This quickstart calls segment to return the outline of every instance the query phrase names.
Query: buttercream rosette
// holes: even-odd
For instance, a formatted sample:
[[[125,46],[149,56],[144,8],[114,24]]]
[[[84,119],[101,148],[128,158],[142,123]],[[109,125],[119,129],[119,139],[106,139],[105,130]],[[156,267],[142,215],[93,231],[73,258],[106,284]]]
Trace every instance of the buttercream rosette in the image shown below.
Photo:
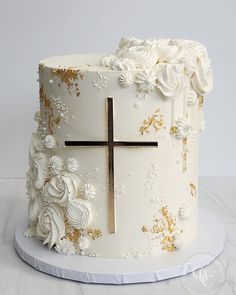
[[[62,238],[65,236],[65,228],[64,217],[62,209],[57,204],[51,203],[44,203],[38,217],[38,221],[36,226],[36,230],[37,236],[43,240],[43,244],[48,244],[49,249],[50,248]]]
[[[91,207],[90,203],[84,200],[80,199],[75,199],[71,201],[70,201],[67,208],[67,218],[70,225],[77,229],[86,229],[89,225],[90,224],[92,219],[91,212]]]
[[[51,203],[56,203],[60,205],[61,206],[66,207],[69,201],[77,197],[78,191],[79,183],[79,178],[77,175],[70,173],[63,173],[52,178],[47,182],[46,183],[43,189],[43,197],[44,201]]]

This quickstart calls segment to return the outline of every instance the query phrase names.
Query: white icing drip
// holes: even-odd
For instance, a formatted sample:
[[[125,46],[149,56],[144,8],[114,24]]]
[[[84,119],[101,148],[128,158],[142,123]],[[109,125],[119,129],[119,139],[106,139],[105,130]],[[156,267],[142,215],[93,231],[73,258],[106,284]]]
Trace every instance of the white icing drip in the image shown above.
[[[187,96],[187,100],[188,106],[192,106],[195,105],[196,102],[198,97],[197,96],[196,92],[193,90],[189,89]]]
[[[203,95],[212,90],[213,84],[212,72],[208,58],[206,55],[202,55],[204,56],[199,57],[197,61],[197,66],[196,70],[191,79],[191,82],[194,89],[198,94]]]

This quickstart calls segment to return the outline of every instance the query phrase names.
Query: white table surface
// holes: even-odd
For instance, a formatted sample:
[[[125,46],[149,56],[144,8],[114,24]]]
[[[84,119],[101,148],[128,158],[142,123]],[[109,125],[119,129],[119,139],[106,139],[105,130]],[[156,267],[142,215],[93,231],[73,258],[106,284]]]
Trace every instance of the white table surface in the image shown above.
[[[117,286],[109,285],[91,285],[59,279],[39,272],[25,263],[19,258],[14,249],[13,242],[14,233],[16,224],[26,216],[27,208],[27,200],[25,194],[25,179],[0,179],[0,294],[3,295],[20,295],[35,294],[33,295],[72,294],[123,294],[136,295],[143,294],[147,295],[156,294],[163,294],[167,295],[172,294],[189,294],[184,289],[179,278],[164,281],[155,283]],[[219,294],[224,295],[236,294],[236,177],[205,177],[200,179],[199,198],[199,205],[211,211],[224,223],[227,237],[224,251],[219,258],[225,267],[226,273],[226,281],[223,288]]]

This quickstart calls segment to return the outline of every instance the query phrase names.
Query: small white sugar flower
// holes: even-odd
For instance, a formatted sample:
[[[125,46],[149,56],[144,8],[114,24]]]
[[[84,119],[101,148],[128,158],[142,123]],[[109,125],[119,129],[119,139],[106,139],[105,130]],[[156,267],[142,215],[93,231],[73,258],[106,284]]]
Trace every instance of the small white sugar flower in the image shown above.
[[[77,171],[78,167],[78,163],[76,159],[71,157],[69,157],[68,159],[67,157],[65,164],[67,172],[68,171],[73,173],[73,172]]]
[[[47,135],[44,140],[44,144],[46,148],[51,149],[53,149],[56,145],[56,141],[54,137],[55,136],[49,135]]]
[[[51,157],[48,161],[49,170],[52,175],[56,175],[60,174],[61,170],[63,169],[63,165],[62,161],[60,157],[54,155],[54,156]]]
[[[96,195],[96,191],[93,185],[91,184],[86,184],[82,186],[81,190],[81,194],[82,198],[87,199],[85,200],[90,199],[94,199]]]

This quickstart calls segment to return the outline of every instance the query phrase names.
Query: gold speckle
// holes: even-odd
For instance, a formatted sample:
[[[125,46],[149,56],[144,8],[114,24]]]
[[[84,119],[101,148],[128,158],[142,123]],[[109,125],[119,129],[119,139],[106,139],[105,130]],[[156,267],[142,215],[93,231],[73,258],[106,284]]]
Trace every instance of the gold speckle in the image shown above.
[[[102,233],[100,229],[94,229],[90,228],[87,230],[87,234],[94,240],[102,236]]]
[[[151,126],[154,127],[155,130],[158,131],[165,128],[164,123],[163,117],[164,116],[160,115],[160,108],[158,108],[151,117],[149,115],[148,119],[147,119],[143,121],[143,125],[139,128],[141,134],[143,135],[150,132],[150,128]]]
[[[82,234],[83,230],[81,229],[76,229],[69,224],[67,220],[65,220],[66,232],[66,238],[70,240],[71,241],[75,242],[78,241],[78,240]]]
[[[69,90],[69,92],[71,92],[71,88],[74,87],[76,93],[76,97],[80,95],[80,90],[77,82],[75,82],[78,78],[83,79],[84,76],[79,69],[71,69],[73,68],[63,69],[58,68],[56,69],[52,69],[51,72],[52,76],[56,76],[60,78],[61,82],[66,84]],[[57,85],[60,86],[60,83]]]
[[[60,117],[58,116],[54,121],[57,126],[60,122]]]
[[[196,197],[196,186],[192,183],[188,184],[190,185],[191,191],[191,195],[194,197]]]
[[[175,135],[176,134],[178,129],[177,130],[177,126],[172,126],[170,130],[170,134]]]
[[[204,97],[199,95],[198,97],[199,101],[199,107],[200,109],[203,105],[204,101]]]
[[[45,65],[44,63],[40,63],[38,67],[39,72],[42,71],[43,73],[43,69]]]
[[[161,241],[161,244],[163,244],[162,249],[162,250],[166,250],[170,252],[175,250],[174,241],[174,240],[173,236],[166,235]]]
[[[142,230],[144,232],[148,232],[149,230],[147,226],[143,225]]]

